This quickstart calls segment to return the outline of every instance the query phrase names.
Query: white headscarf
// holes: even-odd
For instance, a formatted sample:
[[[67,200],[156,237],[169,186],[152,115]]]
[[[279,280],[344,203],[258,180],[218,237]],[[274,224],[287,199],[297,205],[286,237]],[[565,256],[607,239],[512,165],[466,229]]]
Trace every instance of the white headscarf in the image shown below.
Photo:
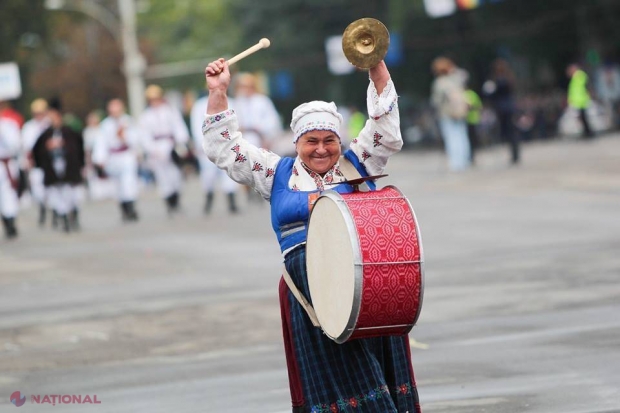
[[[294,138],[293,143],[297,142],[298,138],[307,132],[315,130],[328,130],[333,132],[340,138],[340,129],[344,118],[337,111],[337,107],[333,102],[315,101],[302,104],[293,110],[292,119],[290,126],[294,134]]]

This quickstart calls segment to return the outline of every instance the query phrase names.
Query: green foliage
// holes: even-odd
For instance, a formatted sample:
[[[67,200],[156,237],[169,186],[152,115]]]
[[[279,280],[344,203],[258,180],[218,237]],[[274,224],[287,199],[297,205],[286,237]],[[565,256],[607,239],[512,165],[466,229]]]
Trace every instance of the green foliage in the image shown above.
[[[480,8],[439,19],[431,19],[425,14],[423,0],[139,0],[140,4],[149,6],[137,14],[141,49],[150,64],[155,64],[230,57],[266,37],[272,41],[270,48],[238,63],[235,70],[263,71],[270,75],[282,70],[289,72],[293,80],[294,95],[289,99],[275,101],[286,122],[292,108],[301,102],[313,99],[329,99],[341,104],[364,105],[367,72],[358,72],[342,77],[328,73],[324,42],[328,36],[341,34],[349,23],[363,17],[374,17],[384,22],[390,31],[401,35],[404,57],[402,65],[389,67],[405,106],[406,102],[427,102],[432,76],[429,69],[432,59],[440,55],[448,55],[471,73],[474,88],[478,88],[488,73],[490,62],[499,55],[510,60],[524,86],[530,90],[564,85],[564,65],[573,60],[587,61],[586,56],[599,56],[602,61],[620,59],[620,0],[505,0],[499,3],[484,2]],[[84,90],[77,107],[88,106],[88,97],[97,104],[125,89],[120,68],[121,51],[101,26],[93,30],[91,18],[77,12],[46,11],[41,0],[0,0],[0,61],[19,61],[24,82],[25,100],[58,87],[75,97]],[[164,87],[200,90],[204,83],[203,75],[198,72],[159,80]],[[117,14],[117,0],[78,0],[96,2]],[[29,72],[49,73],[53,82],[39,74],[38,82],[31,82]],[[544,83],[537,74],[546,72]]]
[[[236,49],[239,43],[241,28],[235,23],[231,17],[225,0],[194,1],[184,0],[171,1],[167,0],[150,0],[150,7],[147,12],[139,14],[139,34],[154,45],[154,56],[158,62],[171,62],[191,59],[214,58]]]
[[[28,58],[28,49],[35,47],[40,43],[41,38],[45,36],[46,24],[42,0],[0,0],[0,40],[0,62],[11,61],[19,61]]]

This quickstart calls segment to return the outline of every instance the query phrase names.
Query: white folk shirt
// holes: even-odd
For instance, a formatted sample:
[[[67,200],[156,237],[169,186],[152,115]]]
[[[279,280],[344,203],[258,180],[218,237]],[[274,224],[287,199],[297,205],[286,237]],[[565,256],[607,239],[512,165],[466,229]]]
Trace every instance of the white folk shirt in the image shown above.
[[[266,200],[270,199],[275,169],[281,157],[271,152],[259,148],[245,140],[239,130],[239,125],[235,111],[229,109],[218,114],[206,115],[203,127],[203,149],[211,161],[227,172],[230,177],[239,183],[254,187]],[[365,167],[369,175],[377,175],[382,173],[390,156],[399,151],[402,146],[399,115],[397,102],[398,98],[394,85],[390,80],[379,97],[373,82],[370,82],[367,92],[367,105],[370,118],[356,139],[352,141],[350,147]],[[302,191],[320,190],[321,184],[337,182],[344,180],[337,163],[323,178],[316,174],[311,175],[301,164],[299,157],[296,158],[294,171],[289,181],[289,188]]]
[[[173,149],[178,144],[184,144],[188,142],[189,138],[189,132],[180,112],[168,104],[165,103],[160,105],[147,108],[141,115],[139,120],[139,124],[143,134],[143,145],[145,150],[149,155],[158,160],[169,160]]]
[[[111,154],[120,153],[124,151],[134,151],[138,148],[140,135],[138,130],[132,119],[129,115],[125,114],[118,118],[110,117],[105,118],[101,123],[99,129],[99,133],[96,138],[93,148],[92,158],[94,163],[104,165]],[[122,128],[124,139],[119,138],[119,133]]]

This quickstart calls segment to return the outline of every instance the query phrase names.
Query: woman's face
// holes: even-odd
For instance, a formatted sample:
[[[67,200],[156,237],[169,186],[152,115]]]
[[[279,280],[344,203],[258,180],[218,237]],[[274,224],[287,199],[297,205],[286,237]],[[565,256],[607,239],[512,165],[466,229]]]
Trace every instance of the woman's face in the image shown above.
[[[341,154],[341,145],[340,138],[334,132],[325,130],[308,131],[298,139],[296,143],[296,151],[300,158],[308,168],[317,173],[323,175],[333,167],[337,162]]]

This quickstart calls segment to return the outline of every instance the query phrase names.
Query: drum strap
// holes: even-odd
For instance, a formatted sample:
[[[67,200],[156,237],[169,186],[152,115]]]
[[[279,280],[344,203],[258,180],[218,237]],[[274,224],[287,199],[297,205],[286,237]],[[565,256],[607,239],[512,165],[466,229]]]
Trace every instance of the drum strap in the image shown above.
[[[339,166],[340,170],[344,175],[346,180],[353,180],[357,179],[362,178],[361,174],[359,172],[351,162],[345,156],[341,156],[339,160]],[[359,186],[362,191],[369,191],[368,184],[364,183]]]
[[[297,287],[284,266],[283,271],[283,277],[286,283],[293,294],[302,307],[308,315],[312,323],[316,327],[320,327],[320,324],[314,310],[312,306],[301,292]]]

